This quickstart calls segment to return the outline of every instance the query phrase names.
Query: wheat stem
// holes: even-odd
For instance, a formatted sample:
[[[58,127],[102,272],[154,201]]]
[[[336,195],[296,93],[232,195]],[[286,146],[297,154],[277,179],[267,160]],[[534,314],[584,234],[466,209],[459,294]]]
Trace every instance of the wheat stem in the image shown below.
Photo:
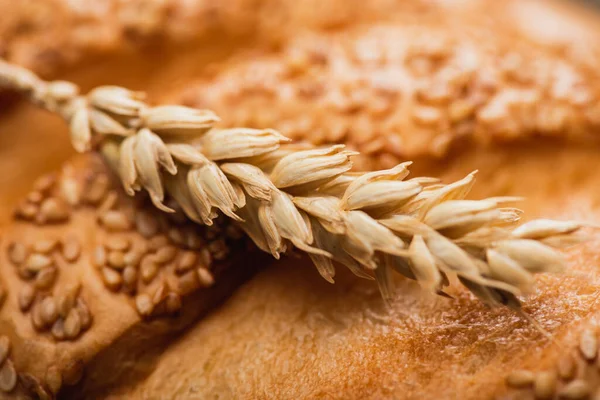
[[[575,243],[581,238],[575,234],[583,225],[579,223],[538,220],[514,228],[522,212],[506,205],[518,199],[505,197],[476,200],[464,200],[474,182],[475,173],[447,186],[432,178],[407,179],[409,162],[387,170],[364,173],[351,172],[353,152],[338,144],[324,148],[294,143],[273,129],[219,129],[212,127],[219,119],[213,112],[178,106],[151,106],[145,103],[143,94],[112,86],[99,87],[81,96],[76,85],[63,81],[46,82],[24,69],[0,61],[0,85],[18,90],[39,106],[60,115],[68,122],[73,145],[80,153],[97,147],[118,173],[128,195],[145,189],[155,206],[165,212],[173,212],[164,203],[165,194],[170,195],[190,218],[198,223],[210,225],[219,211],[236,221],[260,248],[278,258],[292,245],[308,253],[323,278],[332,283],[335,272],[333,260],[345,265],[358,276],[377,280],[383,296],[389,298],[392,292],[390,269],[417,281],[426,289],[441,294],[449,283],[448,274],[456,275],[462,284],[488,305],[504,304],[514,308],[521,306],[516,296],[531,290],[534,272],[560,272],[566,266],[563,256],[552,248]]]

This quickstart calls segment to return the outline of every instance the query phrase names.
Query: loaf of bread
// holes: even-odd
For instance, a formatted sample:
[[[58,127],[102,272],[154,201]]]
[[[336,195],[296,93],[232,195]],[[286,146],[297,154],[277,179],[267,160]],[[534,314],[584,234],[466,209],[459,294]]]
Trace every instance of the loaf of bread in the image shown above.
[[[324,281],[305,258],[286,257],[254,275],[266,260],[225,220],[210,228],[189,222],[178,213],[170,217],[153,208],[145,197],[128,198],[98,156],[86,155],[68,162],[58,174],[39,179],[22,201],[7,193],[0,217],[17,208],[4,225],[0,242],[0,398],[189,399],[221,398],[266,399],[585,399],[600,395],[600,328],[595,308],[600,287],[600,235],[591,229],[587,241],[564,250],[569,264],[564,274],[537,276],[535,291],[524,298],[521,311],[487,307],[459,284],[447,287],[448,298],[424,292],[416,282],[396,276],[391,304],[384,303],[376,285],[338,268],[333,285]],[[215,110],[225,127],[274,128],[295,139],[320,144],[343,143],[361,152],[354,167],[365,170],[390,167],[413,158],[413,173],[454,181],[474,170],[479,170],[471,197],[520,196],[526,216],[600,224],[600,172],[598,162],[600,119],[600,16],[563,2],[471,0],[459,1],[370,2],[269,0],[108,2],[75,10],[72,2],[43,0],[49,10],[35,14],[23,3],[14,8],[12,23],[0,22],[0,41],[10,59],[40,71],[81,82],[85,88],[108,82],[147,88],[159,100]],[[81,65],[72,73],[52,64],[51,71],[43,71],[43,54],[74,54],[66,64],[88,59],[101,48],[106,62],[97,67]],[[52,142],[52,136],[39,133],[41,141],[8,151],[0,166],[21,165],[27,154]],[[23,15],[41,15],[29,35],[22,32]],[[24,115],[9,121],[12,128],[35,123]],[[50,126],[55,135],[67,135],[58,123]],[[107,35],[86,35],[86,29],[99,29]],[[14,191],[23,191],[22,175]],[[63,39],[50,43],[43,35]]]
[[[189,222],[181,213],[167,216],[154,209],[147,200],[127,197],[97,155],[86,155],[67,163],[59,173],[46,175],[37,180],[24,200],[17,205],[13,220],[4,230],[0,245],[0,276],[2,305],[0,309],[0,393],[45,398],[54,398],[65,387],[77,385],[90,390],[115,385],[121,381],[130,382],[145,376],[168,340],[217,305],[254,271],[261,257],[247,249],[247,243],[240,230],[222,220],[209,228]]]

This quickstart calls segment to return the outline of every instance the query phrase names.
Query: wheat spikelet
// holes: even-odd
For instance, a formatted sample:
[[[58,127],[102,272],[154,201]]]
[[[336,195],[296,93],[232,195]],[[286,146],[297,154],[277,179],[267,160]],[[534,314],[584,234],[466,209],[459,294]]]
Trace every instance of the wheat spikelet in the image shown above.
[[[164,204],[165,194],[171,195],[190,219],[209,226],[219,211],[236,221],[260,248],[278,258],[292,245],[308,253],[323,278],[332,283],[335,273],[333,260],[343,264],[359,277],[376,280],[384,297],[389,298],[392,294],[390,269],[415,280],[425,289],[440,294],[449,283],[447,274],[454,274],[473,293],[489,305],[503,304],[517,309],[520,305],[517,296],[532,289],[534,272],[560,272],[566,266],[563,256],[552,248],[575,244],[582,238],[576,234],[582,223],[538,220],[516,227],[521,211],[507,205],[519,199],[508,197],[464,200],[475,180],[475,172],[452,184],[442,184],[433,178],[409,178],[408,161],[388,170],[363,173],[351,172],[353,152],[340,145],[316,148],[302,144],[290,144],[288,139],[275,130],[242,128],[228,129],[212,128],[218,117],[210,111],[177,106],[150,107],[143,100],[143,94],[112,86],[98,87],[85,96],[79,96],[77,87],[67,82],[45,82],[26,70],[0,62],[0,84],[26,93],[35,103],[62,116],[69,123],[72,143],[79,152],[98,147],[119,175],[128,195],[145,189],[155,206],[165,212],[173,212]]]

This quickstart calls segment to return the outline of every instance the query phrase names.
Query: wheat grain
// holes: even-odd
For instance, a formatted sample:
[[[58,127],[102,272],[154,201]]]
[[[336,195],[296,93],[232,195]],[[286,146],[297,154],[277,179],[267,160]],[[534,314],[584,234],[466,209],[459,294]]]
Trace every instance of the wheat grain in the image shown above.
[[[278,258],[292,245],[308,253],[323,278],[333,283],[335,274],[334,260],[346,266],[359,277],[376,280],[385,298],[392,296],[390,269],[415,280],[425,289],[440,294],[449,283],[447,274],[456,274],[461,282],[485,303],[519,307],[517,296],[532,289],[533,273],[562,271],[566,263],[563,256],[552,248],[579,242],[576,233],[582,223],[536,220],[515,228],[522,211],[505,205],[519,199],[502,197],[479,200],[464,200],[475,180],[475,172],[456,182],[445,185],[432,177],[408,179],[410,161],[387,170],[364,173],[351,172],[353,153],[340,144],[318,149],[307,144],[289,143],[289,139],[272,129],[217,129],[212,127],[219,119],[213,112],[178,106],[149,107],[143,100],[144,94],[113,86],[98,87],[82,97],[76,86],[66,82],[44,82],[27,70],[0,62],[0,84],[24,93],[37,104],[60,115],[69,123],[73,145],[77,151],[87,151],[96,145],[120,176],[125,192],[131,196],[144,188],[156,207],[166,212],[174,211],[165,205],[165,194],[170,195],[191,219],[209,226],[219,211],[236,221],[260,248]],[[138,308],[150,308],[150,299],[138,299]]]

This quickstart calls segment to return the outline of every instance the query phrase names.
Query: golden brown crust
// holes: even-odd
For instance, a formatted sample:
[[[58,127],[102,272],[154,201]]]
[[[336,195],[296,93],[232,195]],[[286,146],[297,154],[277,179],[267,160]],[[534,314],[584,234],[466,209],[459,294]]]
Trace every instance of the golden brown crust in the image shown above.
[[[576,348],[582,328],[595,328],[597,293],[600,288],[597,249],[600,237],[597,233],[591,242],[569,250],[569,271],[563,276],[546,275],[537,279],[537,291],[524,302],[524,310],[554,337],[555,345],[525,319],[507,309],[488,310],[464,291],[454,287],[453,300],[427,296],[412,282],[399,280],[391,309],[386,309],[374,284],[353,278],[339,267],[335,286],[322,282],[307,260],[285,262],[260,274],[240,290],[222,307],[191,330],[162,356],[153,374],[128,394],[131,398],[166,397],[178,399],[219,395],[225,398],[292,398],[373,399],[396,398],[409,399],[440,398],[482,399],[500,396],[532,395],[531,389],[516,390],[506,387],[505,380],[511,371],[522,369],[537,371],[555,370],[559,359]],[[600,192],[597,184],[600,174],[595,167],[598,148],[563,148],[538,142],[526,146],[471,149],[449,162],[416,166],[451,181],[476,167],[480,169],[474,198],[496,195],[523,195],[528,198],[523,207],[527,215],[563,219],[573,218],[600,223]],[[590,362],[588,370],[597,374],[595,365]],[[557,162],[565,168],[555,169]],[[542,171],[555,170],[551,175]]]
[[[105,166],[94,156],[85,156],[65,166],[59,175],[46,175],[38,180],[29,194],[16,208],[14,221],[4,232],[0,246],[0,274],[4,301],[0,311],[0,338],[8,343],[10,350],[0,369],[0,393],[16,395],[38,393],[52,397],[65,385],[89,390],[114,384],[127,376],[131,380],[144,374],[166,339],[212,308],[238,284],[253,272],[252,263],[240,263],[246,253],[246,242],[238,230],[221,222],[212,227],[201,227],[188,221],[182,214],[162,215],[145,200],[128,198],[111,178]],[[138,365],[132,372],[131,361],[143,357],[145,367]]]
[[[258,49],[214,67],[212,76],[197,83],[184,97],[186,104],[214,109],[228,126],[272,127],[295,139],[307,139],[314,142],[347,142],[373,158],[380,157],[389,164],[396,163],[398,158],[413,158],[425,155],[444,156],[453,143],[465,137],[483,143],[494,140],[505,141],[541,136],[587,139],[600,127],[600,77],[593,63],[600,56],[600,30],[583,29],[580,18],[573,18],[558,9],[545,8],[534,2],[483,2],[468,2],[462,7],[433,5],[412,10],[398,10],[383,22],[346,26],[340,30],[299,34],[282,48],[274,51]],[[560,30],[561,36],[547,26],[530,26],[527,17],[532,13],[542,13],[548,25]]]
[[[317,0],[304,1],[276,0],[261,1],[251,0],[198,0],[194,1],[176,0],[140,0],[128,1],[114,0],[85,4],[63,0],[46,0],[15,2],[11,0],[1,0],[0,9],[11,10],[0,22],[0,56],[44,74],[51,74],[63,67],[98,54],[117,53],[133,49],[142,49],[163,44],[169,46],[195,42],[205,46],[208,41],[222,41],[228,38],[237,38],[241,43],[251,37],[258,37],[267,42],[273,43],[302,27],[325,28],[336,26],[360,19],[367,20],[375,16],[384,14],[394,3],[387,0],[378,0],[365,5],[359,1],[335,0],[324,3]]]

